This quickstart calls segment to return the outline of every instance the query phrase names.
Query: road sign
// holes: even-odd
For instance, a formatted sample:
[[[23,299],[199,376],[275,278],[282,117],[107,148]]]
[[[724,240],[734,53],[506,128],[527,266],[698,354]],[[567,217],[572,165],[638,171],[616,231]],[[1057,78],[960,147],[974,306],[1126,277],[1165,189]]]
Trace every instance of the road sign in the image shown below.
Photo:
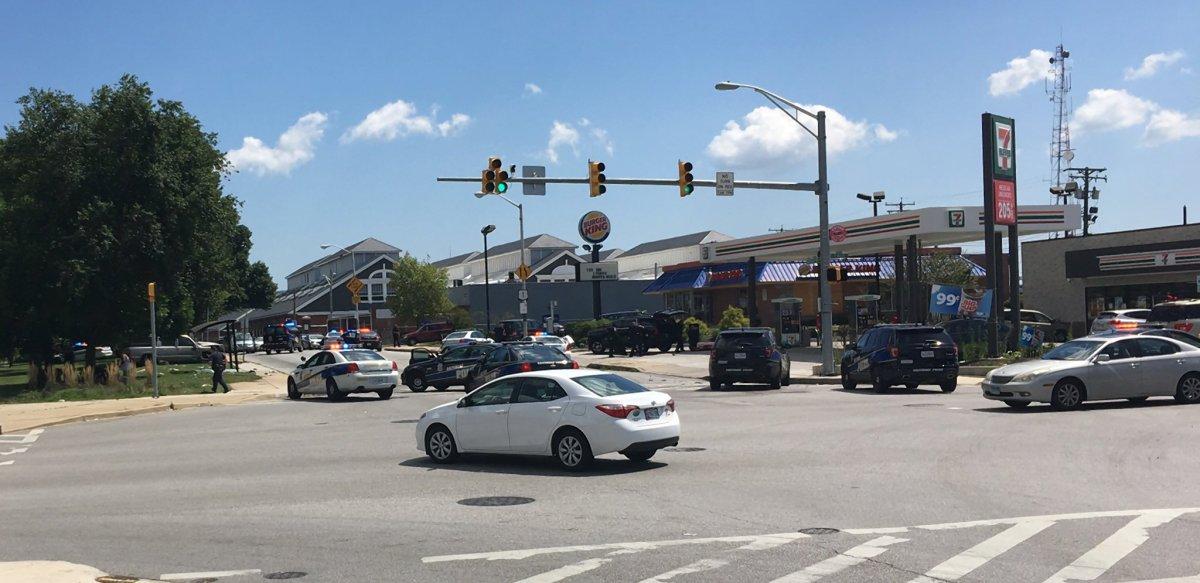
[[[523,182],[523,195],[533,195],[544,196],[546,193],[546,187],[545,183],[528,182]],[[546,166],[522,166],[522,178],[544,178],[546,175]]]
[[[523,263],[517,268],[516,273],[517,277],[523,281],[527,281],[531,276],[532,272],[529,266]]]
[[[607,262],[585,263],[580,264],[580,281],[616,281],[618,278],[618,262],[614,261],[605,261]]]
[[[518,292],[518,299],[521,301],[526,301],[528,298],[528,290],[524,289],[519,289]]]
[[[528,311],[527,302],[523,301],[522,300],[519,304],[519,314],[523,315],[527,315]]]
[[[715,185],[717,196],[734,196],[734,172],[716,172]]]
[[[156,283],[150,282],[148,283],[147,294],[149,302],[154,302],[156,298]]]
[[[345,287],[350,291],[352,303],[357,304],[359,303],[359,293],[364,285],[362,281],[356,277],[353,277],[347,282]]]

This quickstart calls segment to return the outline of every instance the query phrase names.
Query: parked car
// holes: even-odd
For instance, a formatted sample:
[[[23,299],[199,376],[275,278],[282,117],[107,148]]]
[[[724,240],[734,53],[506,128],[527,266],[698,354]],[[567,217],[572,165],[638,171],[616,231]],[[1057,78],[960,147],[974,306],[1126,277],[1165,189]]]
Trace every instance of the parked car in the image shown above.
[[[1158,336],[1169,338],[1195,347],[1200,349],[1200,338],[1190,333],[1175,329],[1167,329],[1151,328],[1139,330],[1137,333],[1141,335]]]
[[[958,348],[959,357],[962,358],[965,344],[987,343],[987,321],[979,318],[963,318],[944,322],[941,326],[951,338]],[[1011,327],[1006,322],[997,322],[998,335],[1001,342],[1006,338]]]
[[[568,369],[579,368],[579,364],[561,351],[555,348],[534,343],[501,343],[485,357],[464,380],[466,390],[470,391],[482,384],[503,376],[524,372],[557,369]]]
[[[343,344],[340,331],[335,329],[326,333],[322,340],[321,347],[322,350],[336,350],[341,349]]]
[[[492,332],[495,340],[500,342],[509,341],[514,341],[525,335],[527,330],[531,332],[537,329],[538,324],[532,320],[511,319],[509,320],[503,320],[497,323],[495,328]]]
[[[459,330],[451,333],[443,338],[441,347],[444,350],[453,346],[464,344],[489,343],[494,341],[482,332],[477,330]]]
[[[263,337],[259,336],[253,337],[254,350],[261,350],[264,342]]]
[[[1093,334],[1112,329],[1121,330],[1132,330],[1145,322],[1150,313],[1150,309],[1118,309],[1114,310],[1107,310],[1099,313],[1092,323],[1089,331]]]
[[[281,353],[284,351],[290,353],[304,349],[300,346],[298,338],[285,326],[281,324],[269,324],[264,327],[262,348],[265,354],[271,354],[272,352]]]
[[[556,348],[565,353],[570,352],[569,345],[565,338],[558,336],[545,334],[534,336],[529,336],[522,339],[523,342],[531,342]]]
[[[1059,345],[1038,359],[1001,367],[988,373],[982,383],[983,397],[1001,401],[1012,408],[1024,408],[1032,402],[1046,402],[1056,409],[1072,409],[1087,401],[1122,399],[1139,402],[1154,396],[1172,396],[1181,403],[1200,403],[1200,349],[1170,338],[1147,335],[1106,334],[1089,336]]]
[[[587,347],[594,353],[605,353],[612,342],[614,333],[622,336],[621,343],[628,349],[635,344],[630,331],[635,323],[642,326],[647,334],[646,343],[649,348],[656,348],[662,352],[669,352],[675,341],[674,335],[676,327],[680,327],[680,334],[682,329],[678,319],[684,312],[677,310],[662,310],[649,315],[638,311],[636,316],[612,319],[612,327],[593,329],[587,333]]]
[[[324,336],[317,334],[305,334],[300,337],[302,346],[306,349],[320,349],[322,345]]]
[[[1191,333],[1200,333],[1200,299],[1189,299],[1164,302],[1154,306],[1146,318],[1146,324],[1150,326],[1159,326]]]
[[[776,389],[790,384],[790,360],[785,350],[780,347],[771,328],[734,328],[722,331],[717,335],[709,360],[710,388],[715,391],[739,382],[765,383]]]
[[[287,393],[290,399],[296,400],[307,394],[324,394],[331,401],[343,400],[349,393],[375,392],[381,400],[390,399],[399,381],[398,365],[372,350],[353,350],[335,351],[323,350],[306,359],[288,376]]]
[[[157,355],[159,361],[169,363],[183,363],[206,362],[211,355],[212,351],[211,345],[201,345],[188,335],[182,335],[175,339],[173,344],[165,345],[159,340],[155,340],[158,346]],[[142,346],[132,346],[128,350],[131,359],[136,363],[143,366],[151,360],[153,347],[148,345]]]
[[[250,334],[245,332],[235,333],[235,345],[238,352],[251,353],[255,351],[255,344],[254,337]]]
[[[453,346],[436,354],[424,348],[414,349],[411,354],[410,361],[401,374],[401,382],[415,392],[422,392],[431,386],[440,391],[452,386],[467,386],[473,382],[482,369],[479,365],[499,346],[492,343]]]
[[[419,343],[438,342],[442,340],[444,336],[453,331],[453,325],[447,322],[442,322],[438,323],[429,323],[421,325],[415,330],[404,334],[402,338],[403,342],[408,345],[414,345]]]
[[[953,392],[957,386],[958,368],[958,349],[953,340],[941,326],[898,324],[877,326],[862,334],[857,341],[846,345],[841,362],[841,384],[845,390],[854,390],[860,382],[870,383],[876,392],[883,392],[895,385],[902,385],[912,390],[922,384],[936,384],[945,392]]]
[[[674,401],[668,394],[649,390],[633,381],[615,374],[588,370],[564,370],[523,373],[495,380],[458,400],[422,413],[415,429],[416,446],[438,464],[454,461],[460,453],[496,453],[550,455],[565,469],[577,470],[587,468],[596,456],[617,451],[633,462],[646,462],[660,449],[677,445],[680,437],[680,420]]]
[[[1030,326],[1042,330],[1047,341],[1062,342],[1067,341],[1069,325],[1054,319],[1040,311],[1028,309],[1020,309],[1020,322],[1023,326]],[[1004,310],[1004,321],[1008,323],[1012,308]]]
[[[349,329],[342,333],[342,340],[344,345],[358,347],[375,350],[382,350],[382,337],[376,332],[368,328],[361,328],[359,329]]]

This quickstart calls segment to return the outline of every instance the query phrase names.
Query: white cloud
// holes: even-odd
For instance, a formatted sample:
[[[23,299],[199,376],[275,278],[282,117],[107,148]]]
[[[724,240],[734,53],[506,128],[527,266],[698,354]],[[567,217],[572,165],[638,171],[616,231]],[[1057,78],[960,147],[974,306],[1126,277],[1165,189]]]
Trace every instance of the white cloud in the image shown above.
[[[1200,118],[1192,117],[1179,111],[1163,109],[1155,112],[1150,118],[1143,135],[1143,141],[1148,145],[1157,145],[1167,142],[1175,141],[1189,137],[1200,137]]]
[[[748,113],[741,124],[730,120],[718,135],[713,138],[707,147],[707,154],[719,162],[742,167],[759,167],[794,161],[815,156],[817,152],[816,140],[783,111],[763,105]],[[834,109],[819,105],[801,105],[808,111],[826,110],[827,141],[828,155],[834,156],[853,149],[863,147],[874,141],[887,142],[897,139],[898,134],[879,124],[872,125],[866,121],[852,121]],[[815,122],[805,124],[815,130]]]
[[[1143,59],[1141,64],[1137,69],[1131,68],[1126,68],[1125,73],[1125,80],[1131,80],[1150,77],[1156,74],[1160,68],[1168,67],[1182,60],[1185,55],[1183,51],[1177,50],[1170,53],[1155,53],[1147,56]]]
[[[606,130],[599,128],[594,128],[590,131],[592,135],[609,156],[613,155],[614,149],[614,145]]]
[[[404,137],[415,134],[449,136],[457,133],[470,123],[471,119],[468,115],[460,113],[453,114],[448,121],[436,122],[437,109],[435,105],[430,116],[420,115],[415,105],[401,99],[385,105],[371,112],[358,124],[343,134],[340,140],[344,143],[365,139],[391,141],[399,137]]]
[[[549,133],[549,138],[547,147],[545,154],[551,163],[557,164],[559,160],[558,149],[563,146],[569,146],[577,157],[578,155],[579,132],[569,124],[555,120]]]
[[[531,82],[527,82],[524,86],[524,96],[540,95],[544,92],[541,87]]]
[[[261,176],[267,174],[289,174],[292,169],[311,160],[314,156],[316,144],[323,136],[328,116],[320,112],[312,112],[303,116],[280,136],[275,147],[268,146],[261,140],[252,136],[245,136],[241,147],[229,151],[226,155],[227,160],[237,169],[251,171]]]
[[[1123,90],[1107,89],[1093,89],[1088,92],[1085,103],[1076,109],[1071,126],[1077,133],[1110,131],[1132,127],[1146,122],[1150,115],[1159,108],[1154,102],[1137,97]]]
[[[1052,55],[1047,51],[1039,49],[1032,49],[1028,56],[1015,58],[1009,61],[1007,68],[990,74],[988,78],[989,92],[992,96],[1014,95],[1030,85],[1042,80],[1050,78],[1052,74],[1049,61]]]

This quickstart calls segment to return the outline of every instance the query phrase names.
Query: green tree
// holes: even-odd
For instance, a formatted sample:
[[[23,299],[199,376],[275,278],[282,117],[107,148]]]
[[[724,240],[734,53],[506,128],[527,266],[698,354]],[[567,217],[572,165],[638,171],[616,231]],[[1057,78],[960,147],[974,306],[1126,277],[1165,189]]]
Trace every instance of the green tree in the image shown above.
[[[448,296],[447,277],[445,270],[405,254],[394,264],[390,284],[395,293],[388,301],[388,305],[398,322],[405,325],[419,324],[425,318],[450,314],[454,307]]]
[[[26,354],[41,359],[49,355],[57,339],[81,338],[120,346],[149,340],[146,283],[156,281],[159,337],[169,338],[205,317],[221,312],[248,279],[249,230],[240,224],[239,202],[221,188],[229,168],[214,133],[207,132],[180,102],[154,99],[150,86],[127,74],[117,84],[96,89],[87,104],[62,91],[34,89],[18,100],[22,115],[16,126],[6,126],[0,142],[0,294],[5,304],[0,312],[0,353],[20,347]]]
[[[928,284],[954,285],[968,287],[975,285],[975,278],[971,275],[971,266],[958,255],[944,254],[934,254],[921,258],[920,264],[921,272],[921,282]]]

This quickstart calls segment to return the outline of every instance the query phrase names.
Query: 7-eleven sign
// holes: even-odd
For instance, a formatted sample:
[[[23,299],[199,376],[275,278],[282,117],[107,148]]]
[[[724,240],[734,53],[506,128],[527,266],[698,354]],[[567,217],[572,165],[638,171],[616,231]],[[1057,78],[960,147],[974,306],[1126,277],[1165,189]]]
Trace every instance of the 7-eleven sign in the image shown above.
[[[993,126],[992,146],[993,152],[993,171],[994,177],[1011,179],[1015,178],[1015,138],[1012,120],[995,116]]]

